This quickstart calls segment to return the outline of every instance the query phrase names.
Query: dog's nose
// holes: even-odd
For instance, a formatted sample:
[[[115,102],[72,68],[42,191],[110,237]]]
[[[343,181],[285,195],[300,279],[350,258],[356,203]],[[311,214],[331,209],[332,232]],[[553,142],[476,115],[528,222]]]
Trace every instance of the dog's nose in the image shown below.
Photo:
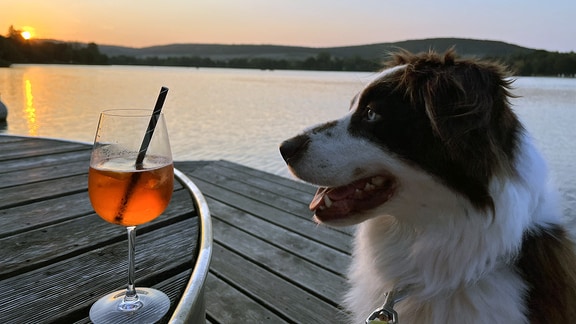
[[[287,162],[296,158],[304,151],[310,140],[310,138],[306,135],[299,135],[281,143],[280,148],[280,152],[284,160]]]

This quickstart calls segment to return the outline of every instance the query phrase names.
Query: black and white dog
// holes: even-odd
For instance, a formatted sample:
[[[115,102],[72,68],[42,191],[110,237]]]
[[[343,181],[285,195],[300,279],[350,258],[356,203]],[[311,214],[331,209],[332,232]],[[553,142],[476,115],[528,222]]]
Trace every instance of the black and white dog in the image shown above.
[[[401,323],[506,323],[576,323],[576,259],[571,241],[562,225],[555,192],[550,187],[546,165],[510,106],[511,81],[502,65],[471,59],[459,59],[451,49],[444,54],[424,53],[415,55],[407,52],[396,53],[386,68],[353,99],[350,112],[340,119],[316,126],[282,143],[280,150],[292,173],[303,180],[321,186],[310,205],[318,222],[336,226],[357,224],[353,260],[349,274],[351,289],[344,300],[354,323],[361,323],[377,308],[383,304],[385,293],[402,291],[407,297],[395,306]]]

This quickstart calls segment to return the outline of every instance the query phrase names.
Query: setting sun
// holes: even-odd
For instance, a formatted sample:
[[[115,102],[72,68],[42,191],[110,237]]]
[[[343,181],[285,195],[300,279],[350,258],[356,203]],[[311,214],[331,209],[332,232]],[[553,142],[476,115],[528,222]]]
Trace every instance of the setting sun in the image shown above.
[[[23,28],[22,26],[21,32],[20,34],[23,39],[28,40],[34,37],[35,37],[35,28],[28,26],[24,26]]]
[[[29,40],[32,36],[31,32],[29,31],[25,31],[21,32],[22,39],[23,38],[27,40]]]

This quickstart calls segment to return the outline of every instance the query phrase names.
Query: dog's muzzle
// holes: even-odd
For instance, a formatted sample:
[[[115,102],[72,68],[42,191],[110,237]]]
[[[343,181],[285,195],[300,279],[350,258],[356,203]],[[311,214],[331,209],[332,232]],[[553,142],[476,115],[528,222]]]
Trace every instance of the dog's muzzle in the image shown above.
[[[282,156],[286,163],[289,164],[294,161],[298,160],[305,152],[307,147],[310,142],[310,136],[302,134],[304,135],[299,135],[285,141],[281,143],[279,148]]]

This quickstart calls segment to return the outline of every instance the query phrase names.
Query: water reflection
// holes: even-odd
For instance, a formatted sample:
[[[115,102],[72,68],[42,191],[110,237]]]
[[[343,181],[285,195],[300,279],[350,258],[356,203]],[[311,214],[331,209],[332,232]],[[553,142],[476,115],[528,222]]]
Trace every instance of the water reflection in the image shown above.
[[[26,78],[25,83],[25,95],[26,99],[25,116],[27,122],[28,130],[28,135],[34,136],[38,136],[38,128],[39,126],[37,121],[36,110],[33,103],[32,85],[30,80]]]

